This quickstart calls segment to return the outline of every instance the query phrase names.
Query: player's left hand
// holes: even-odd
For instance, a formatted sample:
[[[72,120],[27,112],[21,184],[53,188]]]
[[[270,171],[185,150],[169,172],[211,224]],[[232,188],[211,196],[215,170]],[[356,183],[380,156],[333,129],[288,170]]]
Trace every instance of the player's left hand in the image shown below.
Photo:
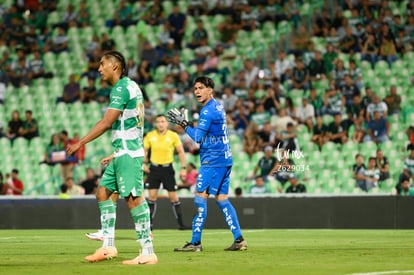
[[[76,143],[68,146],[68,147],[66,151],[67,155],[70,156],[74,154],[75,152],[79,150],[82,145],[78,142]]]

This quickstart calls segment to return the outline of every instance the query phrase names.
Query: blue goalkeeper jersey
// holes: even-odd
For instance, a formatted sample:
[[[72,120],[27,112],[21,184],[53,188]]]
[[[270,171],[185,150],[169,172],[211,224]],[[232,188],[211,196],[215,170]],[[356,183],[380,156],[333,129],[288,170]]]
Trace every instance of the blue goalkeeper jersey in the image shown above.
[[[228,131],[226,121],[226,115],[223,106],[213,98],[201,109],[197,128],[190,126],[186,128],[186,133],[196,142],[200,144],[200,158],[202,166],[211,167],[223,167],[232,166],[232,156],[228,136]]]

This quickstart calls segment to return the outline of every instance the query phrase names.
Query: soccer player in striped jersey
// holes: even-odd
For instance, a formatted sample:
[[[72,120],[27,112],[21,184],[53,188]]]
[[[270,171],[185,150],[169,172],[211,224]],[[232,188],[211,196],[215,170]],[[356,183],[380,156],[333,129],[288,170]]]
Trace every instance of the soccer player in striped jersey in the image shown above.
[[[213,95],[214,87],[214,83],[212,78],[202,76],[195,79],[194,84],[194,93],[198,102],[204,105],[200,112],[198,127],[194,127],[188,121],[185,114],[185,110],[181,111],[174,109],[168,111],[168,119],[172,122],[181,126],[190,137],[195,141],[200,144],[200,157],[201,165],[196,185],[196,192],[194,200],[197,212],[193,219],[192,228],[192,240],[186,244],[181,248],[177,248],[173,251],[192,252],[202,252],[201,239],[202,232],[207,215],[207,199],[210,194],[215,196],[217,206],[219,207],[223,214],[226,222],[233,235],[234,241],[231,246],[225,249],[227,251],[247,250],[247,243],[243,238],[236,211],[228,198],[229,187],[230,183],[230,176],[232,165],[232,155],[229,142],[225,111],[223,106],[219,102],[215,100]]]
[[[110,94],[110,102],[104,117],[91,129],[87,135],[68,148],[67,153],[70,155],[77,151],[80,147],[92,141],[102,135],[108,129],[112,128],[112,140],[113,154],[100,162],[107,166],[97,190],[96,197],[99,205],[103,235],[103,245],[94,254],[84,257],[88,262],[95,262],[116,257],[118,253],[114,243],[116,214],[116,207],[110,197],[114,192],[118,192],[120,196],[124,197],[134,222],[136,233],[142,249],[142,253],[132,260],[123,261],[124,264],[156,264],[158,260],[153,248],[152,239],[150,235],[150,223],[149,208],[143,192],[143,161],[144,155],[143,140],[144,110],[143,95],[138,85],[127,77],[127,69],[125,59],[122,54],[116,51],[109,51],[102,56],[98,70],[103,80],[109,82],[113,87]]]

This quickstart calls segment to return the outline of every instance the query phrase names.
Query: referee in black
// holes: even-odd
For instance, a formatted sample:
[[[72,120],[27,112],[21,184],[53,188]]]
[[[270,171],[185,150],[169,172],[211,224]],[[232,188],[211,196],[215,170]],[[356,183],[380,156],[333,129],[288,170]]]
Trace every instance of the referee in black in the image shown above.
[[[172,204],[174,215],[178,223],[178,229],[182,230],[191,229],[191,227],[187,226],[183,223],[181,205],[178,197],[175,176],[175,172],[173,167],[174,153],[175,149],[177,152],[181,163],[180,172],[180,176],[186,177],[186,161],[184,149],[180,139],[177,133],[168,129],[168,122],[165,116],[161,114],[156,116],[155,123],[155,130],[150,131],[144,138],[144,149],[145,153],[144,160],[144,172],[147,173],[146,187],[149,191],[149,195],[147,201],[150,209],[151,225],[156,213],[157,207],[157,201],[158,191],[162,183],[163,188],[167,190],[170,201]]]

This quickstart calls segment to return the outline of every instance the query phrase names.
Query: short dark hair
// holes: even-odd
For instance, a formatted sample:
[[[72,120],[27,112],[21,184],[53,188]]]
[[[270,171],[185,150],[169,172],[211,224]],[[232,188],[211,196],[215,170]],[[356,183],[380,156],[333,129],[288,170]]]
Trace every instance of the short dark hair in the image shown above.
[[[12,169],[12,173],[18,174],[19,173],[18,169]]]
[[[199,76],[201,77],[197,77],[194,81],[193,84],[196,84],[197,82],[201,83],[208,88],[210,88],[214,89],[214,83],[213,79],[210,78],[206,76]]]
[[[118,61],[121,65],[121,78],[127,76],[128,74],[128,67],[127,69],[125,58],[120,52],[116,51],[108,51],[103,54],[103,56],[108,57],[106,56],[111,56],[118,60]]]
[[[238,195],[242,195],[242,188],[238,187],[236,188],[235,189],[235,194]]]

